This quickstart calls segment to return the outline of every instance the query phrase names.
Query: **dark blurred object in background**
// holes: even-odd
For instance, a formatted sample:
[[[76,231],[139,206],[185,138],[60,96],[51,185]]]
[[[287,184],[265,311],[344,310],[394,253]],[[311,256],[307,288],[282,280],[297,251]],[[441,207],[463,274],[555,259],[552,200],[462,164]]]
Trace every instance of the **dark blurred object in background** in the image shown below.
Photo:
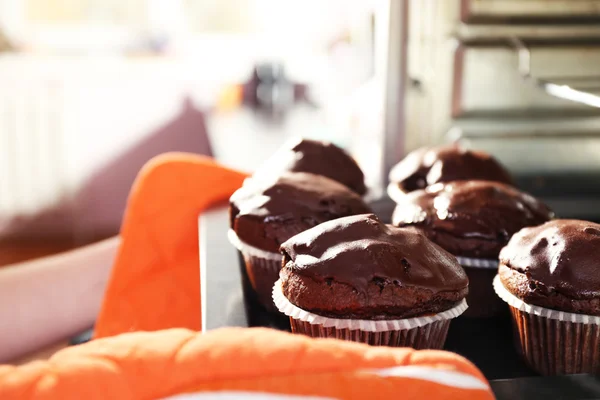
[[[308,89],[306,85],[293,82],[287,77],[284,65],[280,63],[259,63],[254,67],[249,81],[242,85],[242,102],[251,108],[266,114],[267,116],[276,118],[281,117],[297,102],[303,102],[310,103],[307,97],[307,93]]]

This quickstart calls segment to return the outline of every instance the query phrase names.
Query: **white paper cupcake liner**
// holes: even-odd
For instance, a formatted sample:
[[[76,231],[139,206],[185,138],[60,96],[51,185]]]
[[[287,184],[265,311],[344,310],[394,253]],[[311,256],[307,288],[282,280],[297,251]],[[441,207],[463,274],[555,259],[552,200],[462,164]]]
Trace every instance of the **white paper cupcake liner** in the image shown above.
[[[333,338],[343,340],[369,344],[375,346],[402,347],[411,347],[417,349],[442,349],[445,343],[451,320],[440,320],[424,326],[406,330],[371,332],[359,330],[339,329],[332,327],[325,327],[307,322],[290,318],[290,325],[293,333],[302,334],[315,338]]]
[[[517,350],[522,356],[532,369],[543,375],[579,374],[583,373],[600,374],[600,317],[558,311],[527,304],[510,293],[496,275],[494,282],[494,288],[496,292],[509,306],[513,321]]]
[[[453,319],[462,314],[468,307],[464,299],[456,306],[440,313],[429,316],[392,320],[370,320],[348,319],[324,317],[304,310],[292,304],[283,294],[281,286],[281,280],[278,280],[273,287],[273,301],[280,312],[294,319],[328,328],[330,327],[338,329],[359,330],[369,332],[377,332],[407,330],[420,327],[440,321]]]
[[[477,268],[496,269],[498,268],[499,260],[471,258],[459,256],[455,256],[461,266],[466,267]]]
[[[273,253],[248,245],[240,240],[233,230],[229,230],[228,235],[229,241],[241,252],[244,262],[244,266],[251,285],[259,301],[267,310],[277,312],[272,300],[272,288],[275,282],[279,277],[279,272],[282,265],[282,255],[278,253]]]
[[[550,319],[575,323],[590,324],[600,325],[600,316],[594,316],[567,312],[555,310],[528,304],[515,296],[506,289],[500,280],[498,275],[494,278],[493,285],[495,291],[498,296],[512,307],[520,311]]]
[[[386,192],[387,191],[388,196],[396,203],[401,203],[403,199],[406,194],[399,188],[397,184],[391,183],[387,186]]]
[[[258,257],[269,260],[281,262],[282,260],[282,255],[279,253],[275,253],[263,250],[252,246],[245,243],[240,240],[235,232],[231,228],[228,231],[228,238],[231,244],[244,254],[249,256]]]

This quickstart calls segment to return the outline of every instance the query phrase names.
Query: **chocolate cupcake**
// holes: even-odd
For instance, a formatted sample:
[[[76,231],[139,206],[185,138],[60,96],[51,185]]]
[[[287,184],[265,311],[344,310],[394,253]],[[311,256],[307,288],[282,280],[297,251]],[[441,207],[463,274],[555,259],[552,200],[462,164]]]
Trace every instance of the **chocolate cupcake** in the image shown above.
[[[482,151],[468,150],[455,144],[429,148],[420,148],[410,153],[399,163],[392,168],[389,174],[390,185],[388,187],[388,193],[393,200],[400,202],[404,194],[439,183],[446,183],[454,181],[471,180],[482,180],[493,181],[512,185],[512,179],[508,171],[491,155]]]
[[[468,278],[454,257],[413,229],[398,228],[384,224],[373,214],[341,218],[324,223],[291,238],[280,246],[284,259],[279,279],[273,290],[274,302],[280,311],[289,316],[293,332],[319,337],[333,337],[376,345],[407,346],[418,348],[442,348],[451,319],[461,314],[467,307],[464,299],[468,290]]]
[[[364,180],[364,174],[354,159],[343,149],[329,142],[303,139],[295,139],[282,147],[254,173],[254,177],[259,178],[280,175],[285,172],[305,172],[324,176],[340,183],[362,196],[367,192]]]
[[[241,251],[250,282],[255,290],[261,303],[269,309],[274,310],[271,297],[273,284],[277,280],[282,260],[278,247],[292,236],[326,221],[345,216],[370,212],[369,208],[358,195],[343,185],[325,177],[306,173],[286,173],[278,177],[267,179],[249,179],[230,197],[230,241]]]
[[[493,292],[492,282],[497,270],[499,252],[508,242],[512,235],[524,227],[540,225],[552,218],[553,214],[547,206],[533,197],[505,184],[487,181],[457,181],[446,184],[439,184],[407,194],[397,205],[393,215],[393,224],[397,226],[412,226],[422,231],[428,238],[456,256],[466,271],[470,281],[470,289],[467,301],[471,306],[464,316],[479,317],[487,317],[497,315],[506,309]]]
[[[543,375],[590,373],[600,374],[600,267],[598,258],[600,246],[600,224],[576,220],[555,220],[536,227],[526,228],[514,235],[506,247],[501,251],[498,275],[494,281],[494,287],[498,295],[509,304],[519,341],[519,349],[530,366]]]

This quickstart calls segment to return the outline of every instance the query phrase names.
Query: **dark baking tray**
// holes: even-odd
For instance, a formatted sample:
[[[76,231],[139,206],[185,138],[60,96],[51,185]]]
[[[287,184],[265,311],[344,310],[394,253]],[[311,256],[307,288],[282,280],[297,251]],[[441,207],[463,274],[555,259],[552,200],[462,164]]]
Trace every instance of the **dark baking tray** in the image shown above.
[[[588,375],[577,375],[558,377],[539,377],[525,364],[515,351],[510,318],[469,319],[459,317],[451,323],[445,349],[463,355],[474,363],[484,374],[491,384],[498,399],[530,400],[543,399],[600,399],[600,377]],[[286,318],[268,313],[259,304],[249,286],[248,279],[237,252],[227,241],[226,234],[228,223],[226,206],[221,206],[212,210],[200,217],[200,245],[202,285],[202,307],[203,329],[208,330],[225,326],[264,326],[276,329],[289,330],[289,323]],[[389,220],[394,206],[388,199],[372,203],[373,210],[384,220]]]

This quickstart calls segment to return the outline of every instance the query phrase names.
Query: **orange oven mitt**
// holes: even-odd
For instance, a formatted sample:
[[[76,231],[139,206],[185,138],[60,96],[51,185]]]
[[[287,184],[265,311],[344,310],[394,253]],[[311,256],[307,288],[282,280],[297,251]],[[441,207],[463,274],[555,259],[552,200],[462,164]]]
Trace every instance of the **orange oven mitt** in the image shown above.
[[[0,366],[0,399],[40,400],[97,399],[125,400],[174,399],[293,399],[301,398],[320,399],[438,399],[475,400],[494,399],[489,387],[479,370],[458,355],[440,351],[377,347],[331,339],[317,339],[261,328],[227,328],[203,334],[183,329],[174,329],[157,332],[130,333],[98,340],[60,351],[47,361],[38,361],[20,367]]]
[[[198,219],[199,213],[216,203],[228,199],[231,194],[241,186],[246,175],[219,165],[211,158],[183,153],[169,153],[154,158],[140,172],[130,193],[121,231],[121,243],[106,291],[101,311],[95,327],[95,338],[104,337],[132,331],[148,331],[178,327],[201,330]]]

